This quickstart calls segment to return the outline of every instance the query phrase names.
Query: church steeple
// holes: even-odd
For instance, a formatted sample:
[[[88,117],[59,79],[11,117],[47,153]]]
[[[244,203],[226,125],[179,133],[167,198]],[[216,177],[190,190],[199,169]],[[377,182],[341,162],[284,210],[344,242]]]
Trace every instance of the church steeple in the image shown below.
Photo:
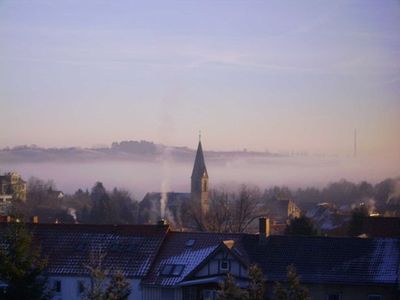
[[[199,141],[196,155],[193,169],[191,179],[191,192],[192,200],[196,202],[200,202],[202,213],[204,214],[208,212],[209,205],[208,202],[208,174],[207,169],[205,163],[201,141],[201,136],[199,136]]]

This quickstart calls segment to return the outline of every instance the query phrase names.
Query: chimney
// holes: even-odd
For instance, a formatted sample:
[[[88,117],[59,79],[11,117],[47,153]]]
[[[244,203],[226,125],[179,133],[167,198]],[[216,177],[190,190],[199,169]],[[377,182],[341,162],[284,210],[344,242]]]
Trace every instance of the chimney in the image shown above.
[[[268,236],[269,237],[270,235],[270,221],[269,219],[264,217],[260,217],[259,220],[259,243],[261,244],[266,242]]]
[[[39,217],[37,216],[33,216],[31,219],[31,223],[38,224],[39,222]]]
[[[157,223],[158,226],[161,227],[167,225],[167,223],[165,219],[160,219]]]

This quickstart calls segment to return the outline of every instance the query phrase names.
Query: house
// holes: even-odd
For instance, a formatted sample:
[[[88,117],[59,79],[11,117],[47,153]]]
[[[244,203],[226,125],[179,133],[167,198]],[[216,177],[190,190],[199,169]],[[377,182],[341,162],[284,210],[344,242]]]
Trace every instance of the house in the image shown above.
[[[53,300],[73,300],[81,299],[82,293],[89,284],[88,266],[100,259],[105,270],[110,272],[121,271],[129,279],[132,290],[129,300],[215,300],[219,284],[223,282],[228,272],[232,274],[240,287],[247,288],[249,283],[248,269],[251,264],[257,264],[262,270],[267,280],[267,294],[271,295],[274,283],[278,281],[285,283],[287,266],[294,265],[301,279],[301,284],[307,286],[313,299],[361,299],[376,300],[399,299],[400,238],[387,239],[292,236],[275,236],[269,234],[269,222],[264,218],[259,219],[259,234],[229,234],[202,232],[175,232],[162,223],[155,225],[93,225],[71,224],[28,224],[34,236],[34,240],[39,242],[44,255],[48,260],[47,272],[50,286],[54,292]],[[6,246],[0,235],[0,246],[3,250]],[[0,231],[4,231],[8,225],[4,222],[0,227]]]
[[[167,237],[149,273],[143,281],[143,300],[181,300],[215,300],[219,284],[223,282],[227,271],[234,276],[237,284],[245,289],[248,285],[248,268],[252,263],[260,266],[267,279],[267,294],[271,297],[275,281],[285,282],[287,269],[290,264],[295,266],[303,284],[309,289],[312,299],[370,299],[398,299],[399,294],[400,239],[329,238],[325,237],[287,236],[279,236],[269,235],[269,228],[267,220],[260,218],[260,234],[239,234],[187,233],[170,232]]]
[[[141,279],[147,274],[170,227],[164,224],[152,225],[95,225],[73,224],[29,224],[28,228],[33,234],[34,240],[40,243],[42,254],[47,260],[46,272],[48,276],[50,287],[53,293],[53,300],[75,300],[82,299],[83,293],[90,283],[88,267],[101,263],[103,269],[110,273],[120,270],[130,282],[132,290],[129,300],[142,299]],[[0,248],[6,248],[1,239],[1,232],[5,231],[8,224],[3,222],[0,226]]]
[[[26,201],[26,181],[22,180],[21,176],[14,172],[10,172],[0,176],[0,216],[7,216],[10,212],[13,200],[19,200]]]
[[[306,217],[310,218],[318,230],[323,234],[330,235],[330,236],[334,235],[341,236],[346,235],[348,223],[352,217],[348,214],[342,213],[340,210],[336,209],[335,205],[328,203],[319,203],[311,209],[306,213]]]
[[[238,278],[246,278],[247,274],[247,261],[240,256],[245,254],[244,250],[239,251],[243,234],[227,234],[192,232],[170,232],[167,237],[149,273],[143,281],[143,300],[162,300],[183,299],[188,300],[207,299],[207,295],[214,294],[217,288],[219,283],[223,282],[225,276],[227,272],[231,272]]]
[[[257,263],[263,271],[268,281],[268,294],[271,295],[274,282],[284,282],[286,278],[286,269],[288,265],[294,265],[301,279],[301,283],[308,288],[312,299],[338,299],[342,300],[351,299],[366,299],[370,300],[381,299],[399,299],[399,276],[398,272],[400,265],[400,239],[373,239],[351,238],[325,237],[285,236],[271,236],[263,243],[257,243],[258,236],[247,235],[244,241],[246,251],[250,257],[250,261]]]
[[[15,172],[10,172],[0,176],[0,195],[11,195],[13,200],[20,200],[25,201],[26,199],[27,186],[26,182],[22,179],[20,175]]]
[[[0,216],[5,216],[9,215],[11,206],[12,206],[12,195],[5,194],[5,195],[0,194]]]
[[[284,199],[277,197],[268,203],[265,207],[266,210],[269,211],[268,216],[272,220],[273,224],[273,232],[279,234],[283,233],[285,227],[289,220],[294,218],[298,218],[301,216],[301,212],[300,208],[296,205],[294,201],[290,199]]]

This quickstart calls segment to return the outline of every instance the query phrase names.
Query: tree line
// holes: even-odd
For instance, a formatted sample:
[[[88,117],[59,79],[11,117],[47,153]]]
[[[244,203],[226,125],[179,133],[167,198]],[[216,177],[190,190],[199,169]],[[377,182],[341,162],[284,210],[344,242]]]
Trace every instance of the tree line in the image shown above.
[[[374,185],[367,182],[354,183],[344,180],[332,183],[322,188],[313,187],[294,189],[286,187],[275,186],[261,191],[257,186],[241,185],[235,189],[227,189],[218,187],[210,191],[209,212],[206,216],[199,215],[200,209],[197,203],[183,202],[179,219],[176,223],[177,229],[184,227],[189,224],[194,225],[202,230],[218,232],[248,232],[254,229],[254,220],[261,216],[265,216],[272,212],[277,203],[283,199],[292,199],[304,212],[321,202],[329,202],[339,207],[344,206],[350,210],[352,205],[358,205],[362,203],[370,203],[377,210],[382,212],[386,210],[399,211],[400,205],[400,178],[396,179],[387,179]],[[53,181],[44,181],[37,178],[30,178],[28,182],[26,201],[15,201],[13,211],[25,216],[39,216],[40,222],[84,223],[113,224],[138,224],[146,222],[148,211],[140,208],[140,202],[136,199],[126,190],[118,188],[107,190],[101,182],[96,182],[90,190],[79,189],[72,194],[67,194],[62,197],[58,197],[57,188]]]

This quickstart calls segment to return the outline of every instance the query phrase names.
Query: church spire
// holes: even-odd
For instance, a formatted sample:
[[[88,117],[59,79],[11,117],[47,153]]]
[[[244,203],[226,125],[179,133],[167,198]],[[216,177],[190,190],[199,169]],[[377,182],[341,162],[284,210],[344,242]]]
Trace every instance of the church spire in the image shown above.
[[[199,135],[199,141],[193,168],[191,179],[191,192],[192,200],[198,203],[200,203],[203,214],[207,213],[208,209],[208,174],[207,169],[205,163],[204,157],[201,140],[201,132]]]
[[[204,175],[208,177],[207,171],[204,158],[202,147],[201,140],[199,140],[198,146],[195,159],[194,165],[191,178],[200,178]]]

